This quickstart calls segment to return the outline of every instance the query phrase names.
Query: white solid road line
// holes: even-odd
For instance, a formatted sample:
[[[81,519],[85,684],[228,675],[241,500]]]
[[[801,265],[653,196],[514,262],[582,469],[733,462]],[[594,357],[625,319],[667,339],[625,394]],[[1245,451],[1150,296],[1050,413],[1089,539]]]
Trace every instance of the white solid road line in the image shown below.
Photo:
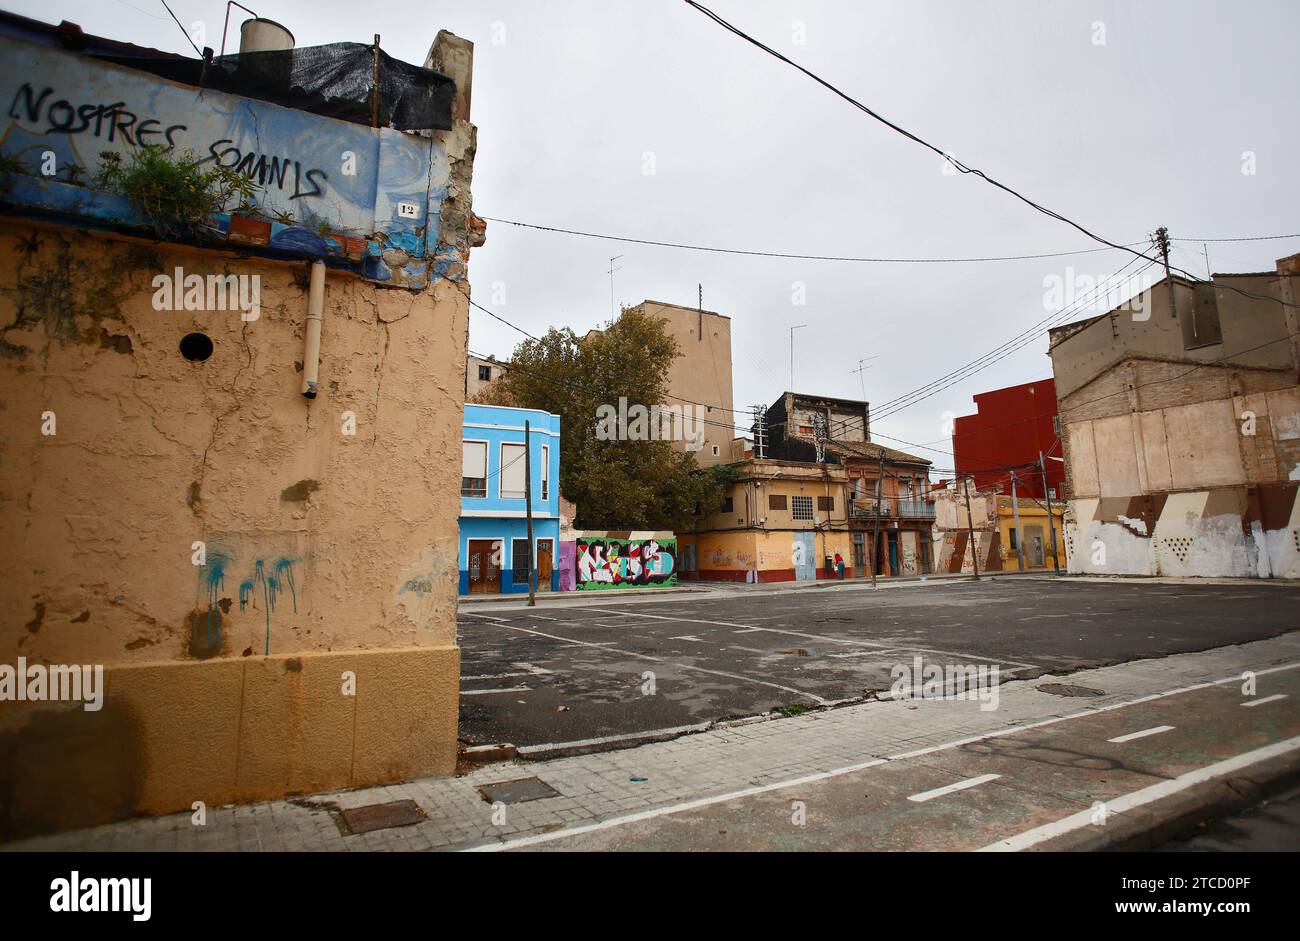
[[[530,691],[531,688],[527,686],[519,686],[507,688],[495,689],[463,690],[459,693],[463,696],[521,692],[522,691]]]
[[[1262,698],[1249,700],[1240,704],[1244,707],[1253,707],[1272,702],[1288,698],[1287,694],[1276,694]]]
[[[1193,684],[1139,697],[1134,700],[1085,709],[1079,712],[1009,727],[907,752],[789,780],[762,785],[678,804],[664,805],[628,815],[613,817],[554,831],[468,847],[459,852],[498,852],[607,829],[756,795],[831,779],[887,763],[958,748],[964,745],[1091,716],[1194,691],[1240,682],[1240,674],[1235,674],[1225,678]],[[1300,660],[1255,671],[1257,676],[1300,669]],[[1091,808],[1084,816],[1084,823],[1091,824],[1092,814]],[[995,844],[984,849],[1003,848]]]
[[[1176,727],[1165,725],[1134,732],[1108,739],[1108,742],[1117,744],[1124,743],[1153,735],[1162,733],[1173,730]]]
[[[998,774],[986,774],[961,781],[942,787],[908,796],[907,800],[919,803],[924,802],[983,784],[1002,777]]]
[[[1153,802],[1171,796],[1194,786],[1240,770],[1254,764],[1284,755],[1300,748],[1300,737],[1295,737],[1187,773],[1173,779],[1104,802],[1107,814],[1124,813]],[[1090,808],[1050,824],[1044,825],[981,848],[980,852],[1025,850],[1055,837],[1093,825],[1095,810]]]

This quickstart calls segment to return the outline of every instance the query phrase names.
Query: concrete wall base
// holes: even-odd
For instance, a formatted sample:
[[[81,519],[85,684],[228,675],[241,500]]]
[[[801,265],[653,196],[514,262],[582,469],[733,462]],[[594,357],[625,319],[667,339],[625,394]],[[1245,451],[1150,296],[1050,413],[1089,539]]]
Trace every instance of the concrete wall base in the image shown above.
[[[453,773],[456,765],[460,650],[452,645],[295,654],[255,658],[106,665],[102,709],[90,713],[81,702],[0,702],[0,841],[56,830],[93,826],[138,815],[189,811],[197,800],[207,807]],[[355,695],[344,694],[345,672],[355,675]]]

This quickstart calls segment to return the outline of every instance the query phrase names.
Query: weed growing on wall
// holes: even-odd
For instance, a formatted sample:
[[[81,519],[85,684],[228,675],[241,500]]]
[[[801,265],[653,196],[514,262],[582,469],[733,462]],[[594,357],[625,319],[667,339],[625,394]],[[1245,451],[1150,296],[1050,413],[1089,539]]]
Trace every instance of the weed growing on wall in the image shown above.
[[[127,197],[138,212],[149,219],[160,233],[166,233],[196,225],[234,205],[233,212],[244,214],[253,210],[252,201],[258,186],[248,177],[230,168],[216,165],[204,170],[191,151],[174,156],[155,144],[134,149],[127,158],[116,152],[108,151],[100,153],[101,162],[93,180],[95,188]]]

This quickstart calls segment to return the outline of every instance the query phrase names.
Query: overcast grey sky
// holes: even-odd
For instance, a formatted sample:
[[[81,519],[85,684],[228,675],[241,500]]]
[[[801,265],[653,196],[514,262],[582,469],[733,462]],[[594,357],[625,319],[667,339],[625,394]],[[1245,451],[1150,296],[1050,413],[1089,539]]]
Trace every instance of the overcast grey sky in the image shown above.
[[[715,25],[679,0],[388,2],[255,0],[247,5],[291,28],[300,45],[368,40],[378,32],[388,53],[419,65],[440,27],[476,43],[473,119],[480,129],[473,202],[480,215],[640,238],[789,253],[898,257],[963,257],[1087,250],[1096,244],[971,176],[945,175],[942,160],[856,110],[810,80]],[[1176,237],[1217,238],[1300,232],[1300,128],[1294,95],[1300,84],[1293,1],[1077,0],[853,2],[849,0],[709,0],[707,6],[891,119],[1041,203],[1118,242],[1141,242],[1162,223]],[[874,356],[865,377],[867,399],[881,404],[978,357],[1047,316],[1045,277],[1108,276],[1128,259],[1115,250],[1063,258],[964,264],[870,264],[733,257],[535,232],[493,223],[470,268],[475,299],[533,333],[566,323],[581,332],[610,318],[609,257],[621,254],[614,299],[630,305],[646,297],[692,306],[702,282],[705,307],[733,317],[735,404],[770,403],[788,386],[790,325],[808,323],[796,336],[796,386],[801,391],[860,398],[859,358]],[[1051,375],[1045,334],[994,366],[875,425],[878,432],[943,448],[945,413],[967,414],[974,393]],[[184,36],[157,0],[2,0],[8,9],[54,23],[66,18],[97,34],[192,55]],[[1300,249],[1300,239],[1208,245],[1214,271],[1257,271]],[[519,336],[478,311],[471,312],[471,348],[505,357]],[[219,46],[224,2],[173,0],[182,23],[204,22],[209,46]],[[1203,275],[1202,245],[1177,242],[1173,263]],[[1244,153],[1253,153],[1254,174],[1243,173]],[[922,451],[941,468],[952,458]]]

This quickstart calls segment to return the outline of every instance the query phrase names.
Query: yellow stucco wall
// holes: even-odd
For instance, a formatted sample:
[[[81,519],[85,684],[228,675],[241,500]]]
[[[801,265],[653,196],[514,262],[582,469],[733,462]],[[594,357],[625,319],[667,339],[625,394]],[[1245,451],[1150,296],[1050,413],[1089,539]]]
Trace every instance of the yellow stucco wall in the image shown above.
[[[116,721],[103,740],[121,744],[120,774],[130,797],[115,804],[132,812],[172,810],[198,799],[226,800],[453,770],[457,665],[455,625],[459,469],[445,455],[459,453],[468,309],[463,287],[440,281],[424,294],[385,289],[347,275],[327,276],[320,364],[321,396],[312,403],[301,396],[308,267],[0,220],[0,541],[7,561],[0,596],[0,662],[106,664],[111,681],[104,710],[54,721],[12,707],[0,711],[0,748],[50,749]],[[236,311],[154,310],[152,278],[180,266],[186,274],[257,274],[261,280],[261,317],[245,323]],[[16,767],[0,758],[0,804],[45,780],[30,760]],[[197,330],[211,337],[216,351],[205,363],[190,363],[177,352],[180,338]],[[339,703],[335,677],[355,661],[362,689],[354,703]],[[193,565],[195,542],[204,543],[206,565]],[[42,434],[45,413],[54,413],[55,435]],[[345,434],[348,412],[355,418],[355,435]]]
[[[1047,523],[1048,518],[1046,509],[1031,501],[1022,501],[1020,508],[1021,529],[1025,534],[1025,570],[1052,568],[1051,536]],[[1018,557],[1012,537],[1015,526],[1013,510],[1000,506],[998,512],[998,526],[1000,534],[999,547],[1003,571],[1018,571]],[[1061,570],[1066,569],[1066,551],[1063,530],[1064,507],[1053,506],[1053,515],[1057,545],[1057,556]],[[1041,566],[1033,564],[1030,549],[1032,544],[1028,527],[1040,527],[1043,541],[1043,562]]]
[[[143,813],[154,814],[190,810],[197,800],[212,808],[224,804],[406,779],[420,775],[455,771],[459,649],[445,646],[190,662],[112,664],[106,671],[104,708],[87,713],[80,703],[0,703],[0,834],[0,840],[62,828],[90,826]]]

